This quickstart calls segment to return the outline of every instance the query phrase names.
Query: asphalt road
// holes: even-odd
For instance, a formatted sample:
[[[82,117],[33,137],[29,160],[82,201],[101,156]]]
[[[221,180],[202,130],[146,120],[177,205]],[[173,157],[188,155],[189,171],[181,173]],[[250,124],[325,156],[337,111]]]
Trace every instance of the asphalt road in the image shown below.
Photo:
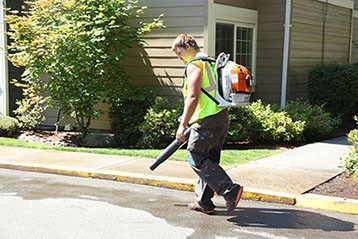
[[[225,216],[224,200],[220,197],[214,197],[218,208],[214,215],[210,216],[188,210],[186,205],[194,200],[194,193],[147,186],[128,184],[110,181],[39,173],[33,173],[0,169],[0,239],[40,239],[45,238],[54,239],[121,238],[166,238],[240,238],[299,239],[304,238],[321,239],[337,238],[354,239],[358,238],[358,216],[325,211],[305,209],[292,206],[242,200],[237,211],[230,217]]]

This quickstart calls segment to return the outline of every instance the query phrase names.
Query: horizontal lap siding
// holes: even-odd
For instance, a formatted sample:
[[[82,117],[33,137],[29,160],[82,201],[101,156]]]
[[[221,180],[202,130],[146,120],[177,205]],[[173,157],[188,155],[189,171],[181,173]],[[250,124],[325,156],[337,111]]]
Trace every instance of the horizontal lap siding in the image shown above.
[[[355,16],[353,23],[353,38],[352,55],[352,63],[357,63],[358,61],[358,18],[356,17]]]
[[[182,83],[184,65],[175,55],[171,49],[172,42],[180,33],[188,33],[194,36],[197,40],[200,47],[204,48],[204,27],[206,23],[207,8],[205,6],[205,0],[155,0],[157,1],[141,0],[140,4],[148,7],[144,15],[145,19],[149,20],[157,17],[161,14],[163,14],[162,20],[164,21],[165,29],[157,29],[153,31],[145,37],[146,44],[141,49],[132,49],[128,51],[128,58],[125,62],[125,68],[130,77],[132,83],[136,85],[147,86],[156,90],[158,94],[171,98],[181,99],[181,93],[179,89]]]
[[[322,56],[323,34],[324,15],[325,9],[325,3],[314,0],[293,0],[291,22],[291,33],[289,66],[288,81],[288,95],[290,100],[307,96],[307,85],[308,81],[307,76],[310,70],[316,65],[321,64]],[[351,10],[334,5],[329,4],[327,9],[324,52],[324,63],[339,63],[346,64],[349,60],[350,34],[351,22]]]
[[[181,93],[181,87],[184,68],[184,64],[175,56],[171,49],[172,42],[180,33],[188,33],[193,35],[197,40],[200,46],[203,47],[204,37],[205,14],[206,10],[205,5],[206,0],[145,0],[140,0],[139,5],[149,7],[144,11],[143,20],[149,22],[163,14],[162,19],[166,28],[162,29],[155,29],[144,37],[145,43],[143,47],[130,49],[127,52],[128,57],[124,62],[125,69],[133,85],[150,87],[160,95],[166,97],[172,101],[177,101],[182,98]],[[106,129],[110,127],[108,113],[109,105],[101,105],[101,109],[105,111],[105,115],[99,120],[94,121],[91,127],[95,128]]]
[[[280,101],[281,89],[282,67],[282,60],[284,36],[285,0],[275,0],[269,1],[261,0],[257,0],[258,18],[258,31],[257,54],[257,65],[256,76],[255,76],[257,85],[255,94],[255,98],[260,98],[266,102],[277,103]]]

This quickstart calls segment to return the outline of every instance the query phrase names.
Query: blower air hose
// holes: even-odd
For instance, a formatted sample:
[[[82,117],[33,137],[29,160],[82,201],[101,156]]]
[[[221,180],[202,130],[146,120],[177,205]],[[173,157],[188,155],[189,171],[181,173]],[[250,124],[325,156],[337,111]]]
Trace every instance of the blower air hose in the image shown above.
[[[162,163],[166,160],[173,154],[182,146],[186,143],[188,139],[190,134],[191,128],[188,128],[184,133],[185,142],[181,142],[175,139],[174,141],[161,152],[155,160],[149,167],[152,171],[154,170]]]

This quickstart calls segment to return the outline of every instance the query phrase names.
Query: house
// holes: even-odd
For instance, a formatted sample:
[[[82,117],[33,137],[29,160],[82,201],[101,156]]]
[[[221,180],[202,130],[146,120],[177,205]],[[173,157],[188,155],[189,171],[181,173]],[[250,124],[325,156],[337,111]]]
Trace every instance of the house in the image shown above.
[[[155,30],[144,38],[147,43],[143,48],[130,50],[128,59],[125,64],[133,84],[149,86],[154,89],[161,95],[166,96],[170,99],[175,100],[181,97],[180,88],[182,83],[183,65],[170,50],[173,39],[181,33],[189,33],[196,38],[204,52],[214,56],[223,51],[231,54],[232,59],[249,67],[255,79],[254,99],[261,99],[265,102],[276,103],[283,105],[288,101],[307,96],[307,75],[311,68],[319,64],[336,63],[346,64],[355,62],[358,58],[358,49],[352,44],[358,40],[358,0],[202,0],[139,0],[140,5],[148,6],[144,18],[152,19],[164,14],[162,18],[167,28]],[[1,53],[0,68],[9,70],[2,70],[0,74],[0,108],[2,114],[10,114],[14,108],[14,100],[20,96],[19,92],[8,84],[9,79],[20,76],[21,69],[15,69],[6,62],[5,56]],[[108,116],[104,116],[100,121],[94,122],[92,127],[109,129]],[[7,0],[7,4],[11,7],[18,7],[22,0]],[[56,112],[52,112],[49,118],[55,119]],[[1,24],[4,28],[3,20],[1,15]]]

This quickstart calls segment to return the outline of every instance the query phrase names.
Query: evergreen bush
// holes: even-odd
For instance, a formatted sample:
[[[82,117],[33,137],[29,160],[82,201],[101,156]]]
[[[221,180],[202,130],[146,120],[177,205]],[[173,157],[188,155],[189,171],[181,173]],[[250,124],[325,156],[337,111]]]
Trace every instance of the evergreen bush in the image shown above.
[[[227,141],[235,142],[243,140],[243,139],[255,142],[294,142],[303,140],[302,135],[304,127],[304,122],[300,121],[294,121],[288,116],[286,112],[277,112],[272,109],[270,104],[264,105],[260,99],[259,101],[254,102],[247,106],[230,111],[231,121],[231,125],[229,129]]]
[[[332,117],[330,113],[326,112],[323,106],[310,104],[308,101],[299,99],[298,100],[292,101],[286,104],[283,110],[291,117],[293,121],[300,121],[305,123],[303,133],[304,141],[313,141],[324,138],[330,134],[335,129],[340,125],[341,121],[339,117]]]
[[[145,120],[141,125],[140,129],[143,136],[142,137],[138,145],[139,147],[144,148],[164,148],[168,146],[175,138],[176,132],[179,124],[178,120],[182,113],[183,109],[182,104],[178,104],[170,103],[166,98],[162,97],[156,97],[155,102],[146,114],[144,118]]]
[[[16,119],[9,116],[5,116],[0,114],[0,136],[3,137],[13,137],[16,133],[18,129],[18,122]]]
[[[109,115],[111,122],[111,128],[114,134],[114,138],[118,145],[122,147],[133,147],[137,145],[139,140],[142,136],[141,125],[145,119],[144,117],[152,104],[153,104],[155,98],[154,93],[150,90],[146,88],[132,87],[126,87],[126,89],[121,92],[116,99],[113,99],[110,110]]]
[[[311,70],[308,76],[308,98],[310,102],[315,105],[323,105],[326,110],[334,116],[339,116],[343,119],[349,119],[358,113],[358,65],[347,65],[331,64],[329,65],[321,65],[316,67]]]

